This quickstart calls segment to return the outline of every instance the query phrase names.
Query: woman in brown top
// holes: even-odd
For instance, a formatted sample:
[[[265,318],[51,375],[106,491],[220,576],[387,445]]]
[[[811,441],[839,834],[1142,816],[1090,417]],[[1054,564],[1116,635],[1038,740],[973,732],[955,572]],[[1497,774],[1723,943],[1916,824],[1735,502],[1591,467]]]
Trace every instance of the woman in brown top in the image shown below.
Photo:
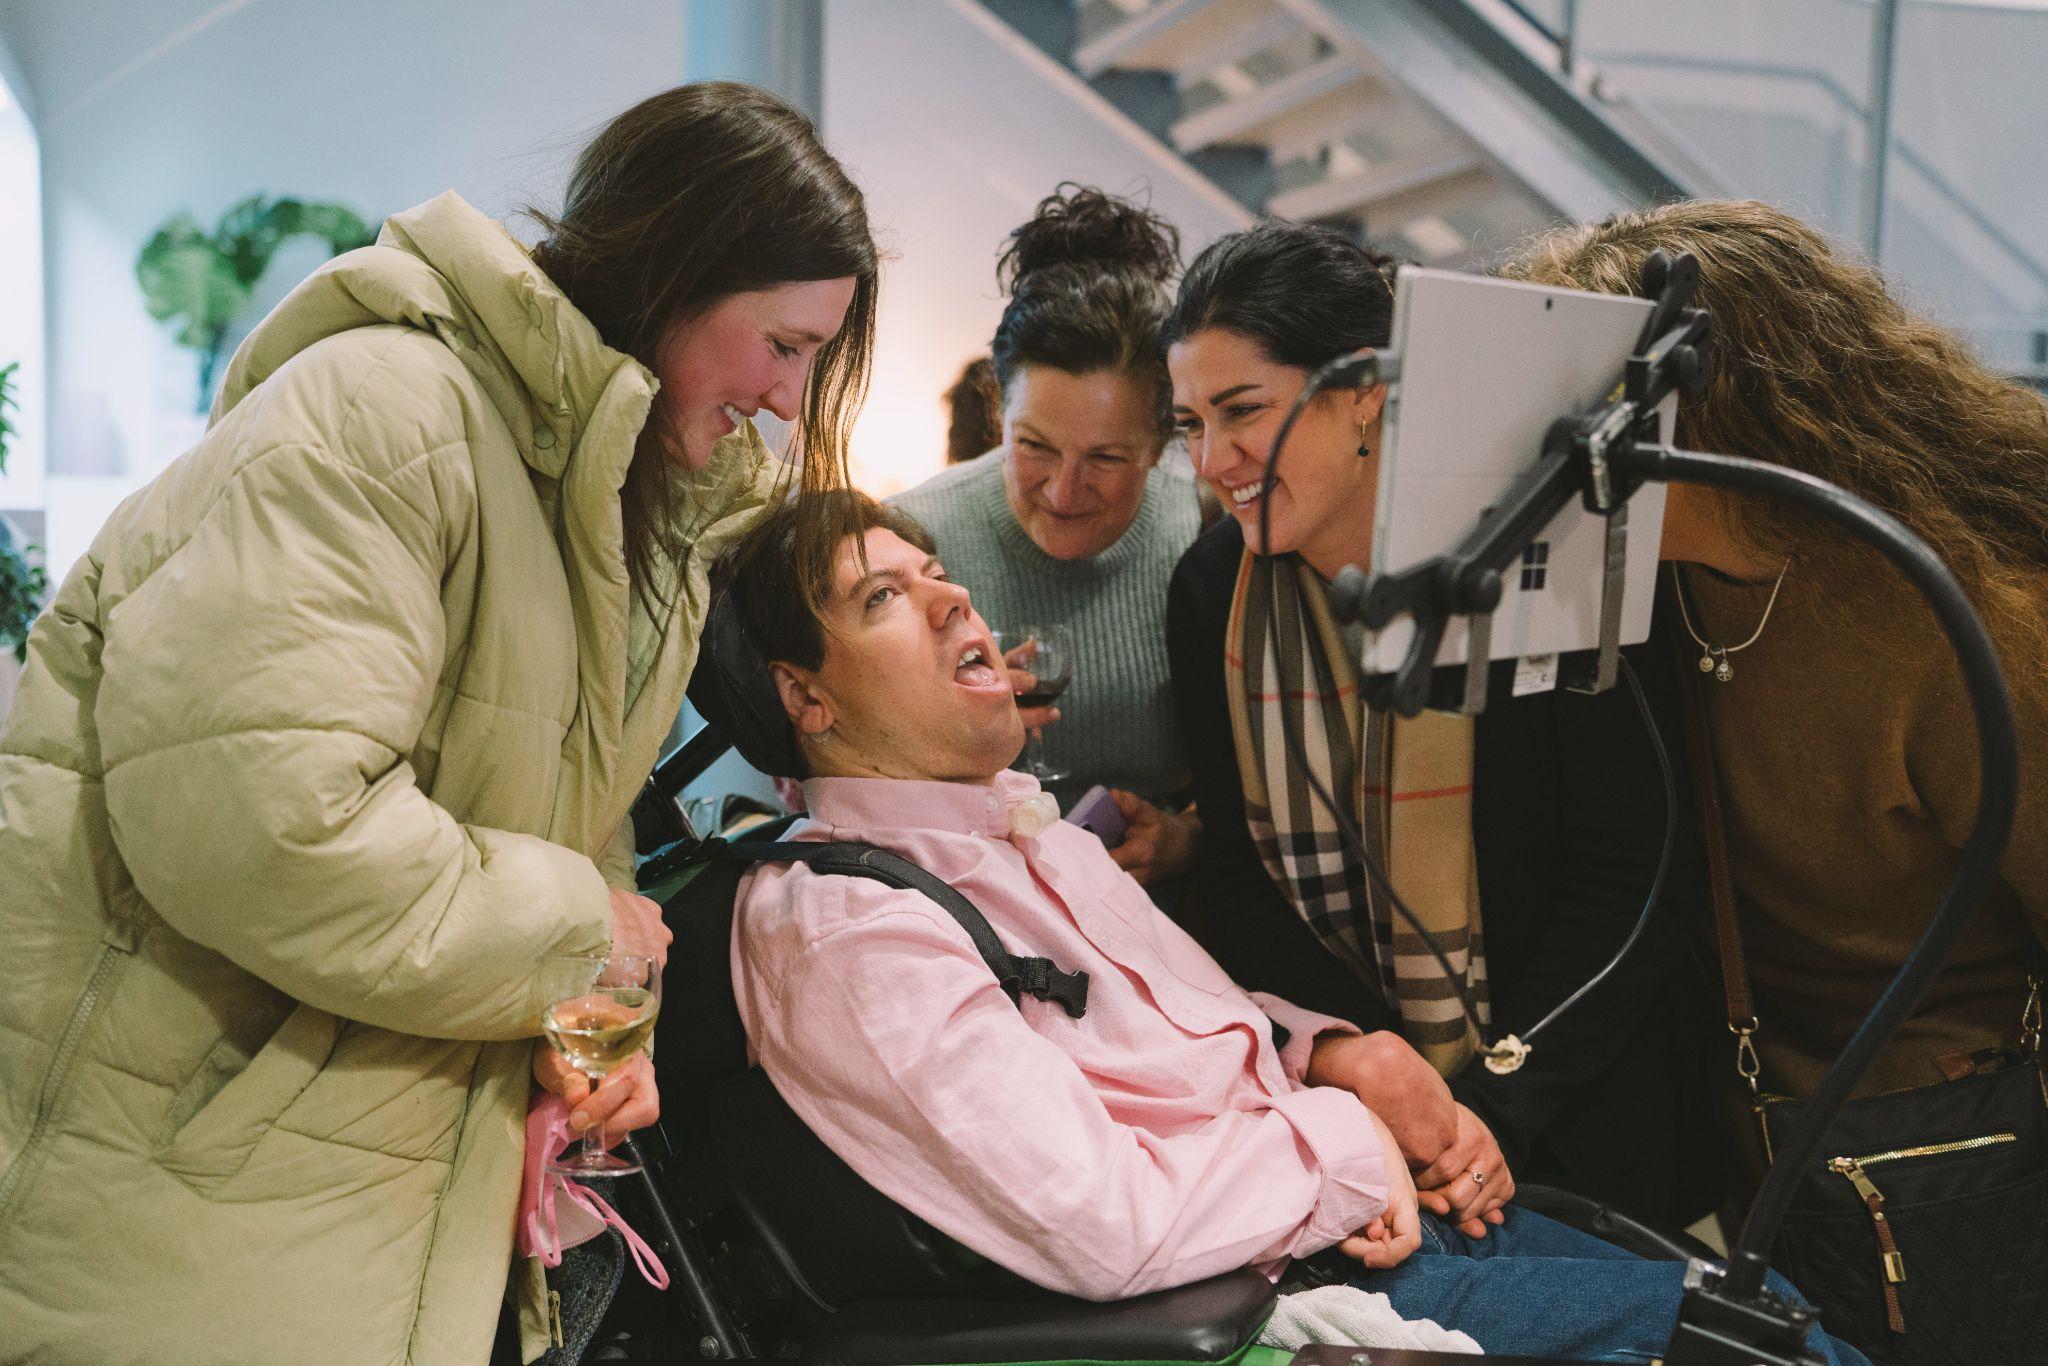
[[[2048,941],[2048,407],[2037,393],[1985,371],[1958,340],[1893,301],[1876,273],[1842,256],[1813,228],[1758,202],[1675,203],[1549,234],[1507,270],[1515,278],[1611,293],[1633,293],[1644,259],[1656,248],[1694,253],[1701,265],[1700,303],[1713,317],[1713,375],[1705,393],[1680,405],[1676,445],[1767,460],[1836,483],[1891,513],[1927,540],[1963,582],[1998,643],[2021,736],[2020,806],[2000,878],[1942,975],[1863,1080],[1864,1094],[1937,1082],[1962,1054],[2014,1042],[2035,941]],[[1719,781],[1737,918],[1752,984],[1765,1089],[1807,1095],[1919,937],[1953,875],[1978,797],[1974,722],[1956,663],[1927,606],[1876,554],[1798,511],[1696,486],[1672,486],[1662,542],[1676,588],[1660,610],[1676,609],[1700,661],[1703,710]]]

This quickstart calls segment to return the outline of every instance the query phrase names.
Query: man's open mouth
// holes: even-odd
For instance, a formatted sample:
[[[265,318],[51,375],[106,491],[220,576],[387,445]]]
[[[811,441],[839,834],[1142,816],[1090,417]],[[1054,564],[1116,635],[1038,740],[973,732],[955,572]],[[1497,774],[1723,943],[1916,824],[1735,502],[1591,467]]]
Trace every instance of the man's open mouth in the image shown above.
[[[965,648],[955,669],[955,680],[962,685],[977,689],[1007,686],[1006,677],[990,659],[987,647],[978,643]]]

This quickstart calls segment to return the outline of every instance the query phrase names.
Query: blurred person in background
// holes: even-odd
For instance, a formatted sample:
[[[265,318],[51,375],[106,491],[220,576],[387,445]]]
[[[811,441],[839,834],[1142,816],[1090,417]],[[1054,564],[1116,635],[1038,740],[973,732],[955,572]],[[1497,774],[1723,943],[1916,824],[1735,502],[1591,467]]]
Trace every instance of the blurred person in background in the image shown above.
[[[967,462],[997,447],[1002,441],[1001,399],[991,357],[982,356],[969,361],[944,396],[948,419],[946,463],[949,467]]]

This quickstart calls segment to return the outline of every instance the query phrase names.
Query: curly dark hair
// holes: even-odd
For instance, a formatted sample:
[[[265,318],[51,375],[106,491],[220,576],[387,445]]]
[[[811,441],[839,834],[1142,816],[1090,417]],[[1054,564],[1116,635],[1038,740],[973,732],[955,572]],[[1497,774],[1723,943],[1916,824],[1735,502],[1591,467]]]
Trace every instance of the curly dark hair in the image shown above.
[[[1156,338],[1170,303],[1165,289],[1179,268],[1179,232],[1158,215],[1134,202],[1068,183],[1039,203],[1032,219],[1012,232],[998,263],[998,279],[1010,297],[990,347],[998,386],[1005,392],[1023,366],[1042,365],[1078,376],[1106,369],[1128,374],[1147,385],[1155,400],[1160,441],[1170,433],[1170,379]]]

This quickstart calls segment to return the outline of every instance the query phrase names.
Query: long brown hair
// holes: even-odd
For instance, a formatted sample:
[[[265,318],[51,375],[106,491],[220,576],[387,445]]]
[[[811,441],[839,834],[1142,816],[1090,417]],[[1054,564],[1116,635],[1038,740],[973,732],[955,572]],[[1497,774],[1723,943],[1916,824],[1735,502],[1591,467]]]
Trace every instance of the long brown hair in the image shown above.
[[[547,232],[533,259],[612,346],[654,369],[671,328],[731,295],[795,282],[854,278],[855,292],[840,331],[819,349],[807,378],[795,440],[802,453],[801,486],[806,495],[848,487],[847,439],[870,380],[879,262],[861,194],[803,115],[763,89],[730,81],[682,85],[648,98],[612,120],[578,156],[559,215],[529,211]],[[659,581],[657,550],[675,567],[686,558],[675,515],[680,477],[671,457],[678,435],[659,404],[636,445],[622,495],[626,559],[636,591],[666,609],[678,585]],[[816,581],[845,533],[829,499],[801,527],[795,546]]]
[[[1892,299],[1881,277],[1809,225],[1754,200],[1670,203],[1548,233],[1526,248],[1502,272],[1523,280],[1607,293],[1635,293],[1643,261],[1656,248],[1691,252],[1701,263],[1700,301],[1713,323],[1711,379],[1703,396],[1681,400],[1675,434],[1678,445],[1770,461],[1836,483],[1892,514],[1926,540],[1961,579],[2000,641],[2016,680],[2037,675],[2048,648],[2048,405],[2031,389],[1987,371],[1960,340]],[[1730,532],[1764,556],[1798,556],[1801,572],[1818,572],[1846,599],[1871,580],[1869,551],[1779,503],[1732,500]]]

